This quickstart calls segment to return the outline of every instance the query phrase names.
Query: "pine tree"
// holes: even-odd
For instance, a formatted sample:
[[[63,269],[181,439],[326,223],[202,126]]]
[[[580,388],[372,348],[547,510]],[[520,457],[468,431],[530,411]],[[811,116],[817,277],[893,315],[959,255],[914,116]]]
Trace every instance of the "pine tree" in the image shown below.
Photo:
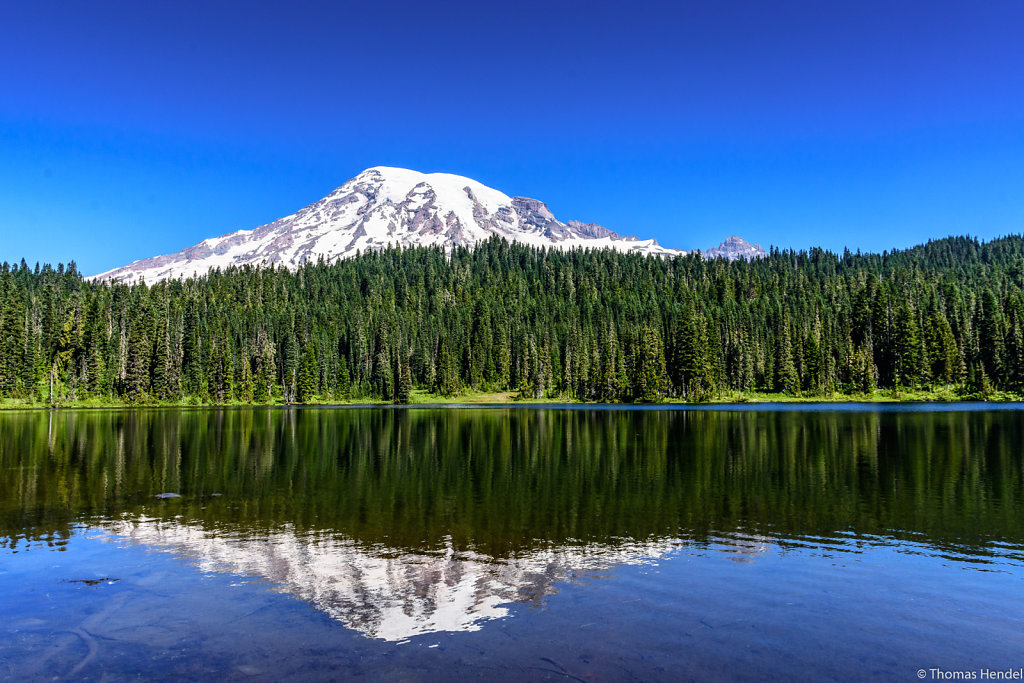
[[[274,348],[264,331],[260,329],[256,336],[256,368],[253,398],[257,403],[265,403],[270,401],[273,395],[273,389],[277,372],[275,360]]]
[[[654,402],[664,396],[667,379],[666,366],[663,343],[659,333],[652,327],[646,325],[641,332],[638,350],[635,361],[634,380],[632,391],[634,400],[644,402]]]
[[[22,393],[26,366],[25,349],[26,344],[25,333],[25,313],[20,292],[5,274],[6,290],[4,298],[0,303],[2,307],[0,322],[0,381],[0,393],[9,396],[17,396]]]
[[[776,338],[775,357],[774,390],[781,393],[796,394],[799,389],[799,379],[794,361],[791,337],[788,320],[784,317],[778,329]]]
[[[932,311],[926,320],[922,336],[924,341],[925,362],[932,380],[949,386],[958,381],[958,377],[960,364],[959,351],[948,320],[942,312],[936,309]]]
[[[440,347],[438,368],[433,389],[434,393],[448,397],[457,395],[460,390],[459,378],[456,358],[446,341],[442,341]]]
[[[351,378],[345,356],[341,356],[339,363],[339,377],[336,390],[338,398],[346,399],[351,397]]]
[[[706,333],[691,302],[687,302],[682,318],[673,325],[673,381],[684,399],[697,402],[705,400],[709,397],[711,385],[711,365],[707,356],[708,342]]]
[[[824,358],[816,335],[812,333],[806,337],[804,344],[805,374],[804,374],[803,389],[812,394],[817,395],[821,393],[823,381]]]
[[[255,383],[251,365],[247,357],[244,354],[239,360],[239,364],[241,369],[237,387],[236,399],[244,403],[253,403],[255,395]]]
[[[197,300],[193,295],[186,298],[183,331],[183,357],[182,361],[183,371],[183,392],[189,395],[196,396],[203,394],[202,388],[204,384],[202,357],[203,353],[202,342],[202,332]]]
[[[298,401],[304,403],[309,403],[314,399],[318,391],[317,381],[318,377],[316,351],[314,344],[308,344],[303,352],[297,380],[298,388]]]
[[[610,329],[604,343],[601,355],[599,385],[596,393],[599,401],[612,402],[620,400],[624,386],[621,379],[618,342],[614,329]]]
[[[300,358],[299,346],[295,335],[294,322],[287,327],[282,368],[282,383],[284,399],[289,403],[297,401],[297,383]]]
[[[127,355],[125,381],[125,391],[127,399],[133,403],[144,399],[149,391],[151,379],[151,362],[153,347],[151,332],[153,324],[153,313],[151,308],[144,303],[139,303],[132,317],[130,324],[127,347]]]
[[[166,319],[160,329],[154,348],[151,375],[152,379],[151,383],[153,394],[160,399],[167,399],[173,397],[168,376],[170,369],[171,353],[169,332]]]
[[[916,313],[905,299],[895,316],[893,353],[894,361],[894,385],[898,387],[913,387],[919,384],[922,374],[922,362],[921,355],[922,347]]]
[[[1003,373],[1003,359],[1005,351],[1005,340],[1001,307],[994,293],[991,289],[986,288],[982,295],[982,311],[979,329],[981,354],[986,376],[990,377],[1000,377]]]
[[[406,404],[410,402],[413,385],[412,384],[411,369],[408,355],[401,354],[396,364],[396,377],[395,381],[396,389],[395,400],[397,403]]]
[[[1009,387],[1018,392],[1024,391],[1024,319],[1024,309],[1019,298],[1009,304],[1008,328],[1006,338],[1005,360],[1007,368],[1007,378]]]

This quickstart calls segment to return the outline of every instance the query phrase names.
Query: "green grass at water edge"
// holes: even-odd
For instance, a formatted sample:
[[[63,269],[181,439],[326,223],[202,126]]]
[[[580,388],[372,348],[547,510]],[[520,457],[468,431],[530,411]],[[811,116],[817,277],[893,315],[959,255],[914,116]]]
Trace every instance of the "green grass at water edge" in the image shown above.
[[[1022,400],[1022,396],[1009,392],[991,392],[984,396],[966,395],[951,388],[937,389],[894,389],[876,390],[869,393],[847,394],[840,393],[805,395],[759,392],[723,392],[704,401],[694,402],[673,398],[657,402],[652,405],[713,405],[771,403],[819,403],[823,402],[888,403],[985,401],[992,402],[1010,402]],[[219,407],[304,405],[309,406],[362,405],[394,405],[394,402],[368,398],[340,400],[315,399],[307,403],[289,404],[279,400],[259,403],[238,401],[214,402],[191,397],[181,401],[153,400],[134,402],[108,397],[93,397],[64,402],[52,407],[47,403],[28,399],[0,398],[0,410],[44,409],[49,408],[95,409],[156,407]],[[517,392],[493,392],[469,391],[453,396],[444,396],[423,390],[413,390],[408,405],[503,404],[552,404],[567,403],[583,405],[600,405],[599,402],[581,401],[565,396],[534,398],[521,398]]]

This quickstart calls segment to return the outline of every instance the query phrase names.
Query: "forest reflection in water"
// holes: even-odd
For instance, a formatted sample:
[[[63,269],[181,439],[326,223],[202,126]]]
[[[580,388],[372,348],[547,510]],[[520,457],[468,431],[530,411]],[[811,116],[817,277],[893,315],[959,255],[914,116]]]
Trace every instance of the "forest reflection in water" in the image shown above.
[[[428,633],[472,630],[507,613],[509,603],[543,601],[560,583],[667,556],[679,547],[706,548],[748,562],[773,549],[844,553],[880,546],[985,567],[1024,565],[1024,518],[1022,510],[1024,424],[1021,411],[768,410],[618,410],[515,407],[483,409],[386,408],[214,409],[0,413],[0,552],[14,553],[59,547],[78,537],[169,551],[206,569],[262,577],[362,634],[397,641]],[[181,498],[156,499],[171,491]]]

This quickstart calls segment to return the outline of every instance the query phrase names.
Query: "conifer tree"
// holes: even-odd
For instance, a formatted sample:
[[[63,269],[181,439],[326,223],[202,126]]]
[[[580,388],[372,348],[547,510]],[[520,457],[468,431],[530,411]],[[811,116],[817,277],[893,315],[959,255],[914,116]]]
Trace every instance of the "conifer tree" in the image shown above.
[[[297,380],[298,390],[298,402],[307,403],[312,401],[316,395],[318,390],[317,383],[317,365],[316,350],[314,344],[308,344],[303,352]]]
[[[143,301],[138,303],[132,315],[127,342],[127,353],[125,383],[125,393],[128,400],[132,402],[137,402],[145,398],[150,389],[151,377],[151,362],[153,347],[151,332],[153,317],[152,309]]]
[[[412,382],[410,362],[408,356],[402,354],[399,358],[396,364],[396,389],[395,400],[397,403],[406,404],[410,402],[412,390]]]
[[[663,260],[619,253],[541,251],[497,240],[449,253],[437,248],[374,252],[334,264],[308,264],[294,273],[283,269],[228,268],[205,276],[151,286],[84,282],[73,268],[0,264],[0,398],[47,402],[52,379],[54,403],[85,396],[109,396],[127,400],[248,401],[262,402],[294,401],[311,393],[319,398],[399,400],[419,387],[454,396],[467,388],[521,393],[522,397],[567,396],[580,400],[657,400],[671,396],[700,401],[730,390],[789,391],[821,396],[838,389],[855,393],[899,386],[940,385],[967,395],[1024,390],[1023,237],[1009,237],[987,244],[956,237],[885,255],[774,251],[766,258],[748,262],[706,261],[693,255]],[[299,389],[299,371],[308,348],[316,358]],[[667,380],[657,381],[659,339]]]
[[[781,393],[796,394],[799,390],[799,381],[793,357],[793,350],[788,320],[783,317],[777,332],[775,350],[774,390]]]
[[[655,329],[646,325],[642,330],[635,362],[633,392],[634,400],[645,402],[655,402],[665,395],[665,389],[667,381],[663,344],[660,336]]]
[[[987,377],[1000,377],[1003,373],[1003,360],[1005,345],[1002,311],[994,292],[987,287],[982,294],[982,304],[981,319],[979,329],[980,338],[981,358]]]
[[[908,302],[904,301],[899,308],[895,318],[893,341],[894,375],[893,374],[894,385],[898,387],[913,387],[918,385],[922,374],[922,365],[921,354],[922,348],[916,314]]]

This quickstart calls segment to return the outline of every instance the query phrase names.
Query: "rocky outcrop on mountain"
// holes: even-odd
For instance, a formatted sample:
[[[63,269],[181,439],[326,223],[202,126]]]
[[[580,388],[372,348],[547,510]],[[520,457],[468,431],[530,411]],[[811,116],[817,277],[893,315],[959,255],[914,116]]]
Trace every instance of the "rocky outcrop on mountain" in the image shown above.
[[[128,282],[155,281],[202,275],[214,268],[263,264],[292,268],[321,259],[331,261],[355,255],[358,251],[377,250],[393,246],[439,246],[445,248],[471,245],[496,236],[527,245],[561,249],[584,248],[611,248],[619,251],[668,256],[687,253],[680,250],[661,247],[655,240],[623,236],[596,224],[559,221],[542,201],[520,197],[511,197],[468,178],[444,173],[426,174],[400,168],[378,167],[368,169],[320,200],[291,215],[251,230],[242,230],[206,240],[177,253],[145,259],[95,276],[91,279]]]
[[[768,253],[758,244],[752,244],[740,237],[736,236],[730,236],[718,246],[701,252],[704,257],[708,259],[722,257],[731,260],[735,260],[739,258],[751,259],[764,257]]]

